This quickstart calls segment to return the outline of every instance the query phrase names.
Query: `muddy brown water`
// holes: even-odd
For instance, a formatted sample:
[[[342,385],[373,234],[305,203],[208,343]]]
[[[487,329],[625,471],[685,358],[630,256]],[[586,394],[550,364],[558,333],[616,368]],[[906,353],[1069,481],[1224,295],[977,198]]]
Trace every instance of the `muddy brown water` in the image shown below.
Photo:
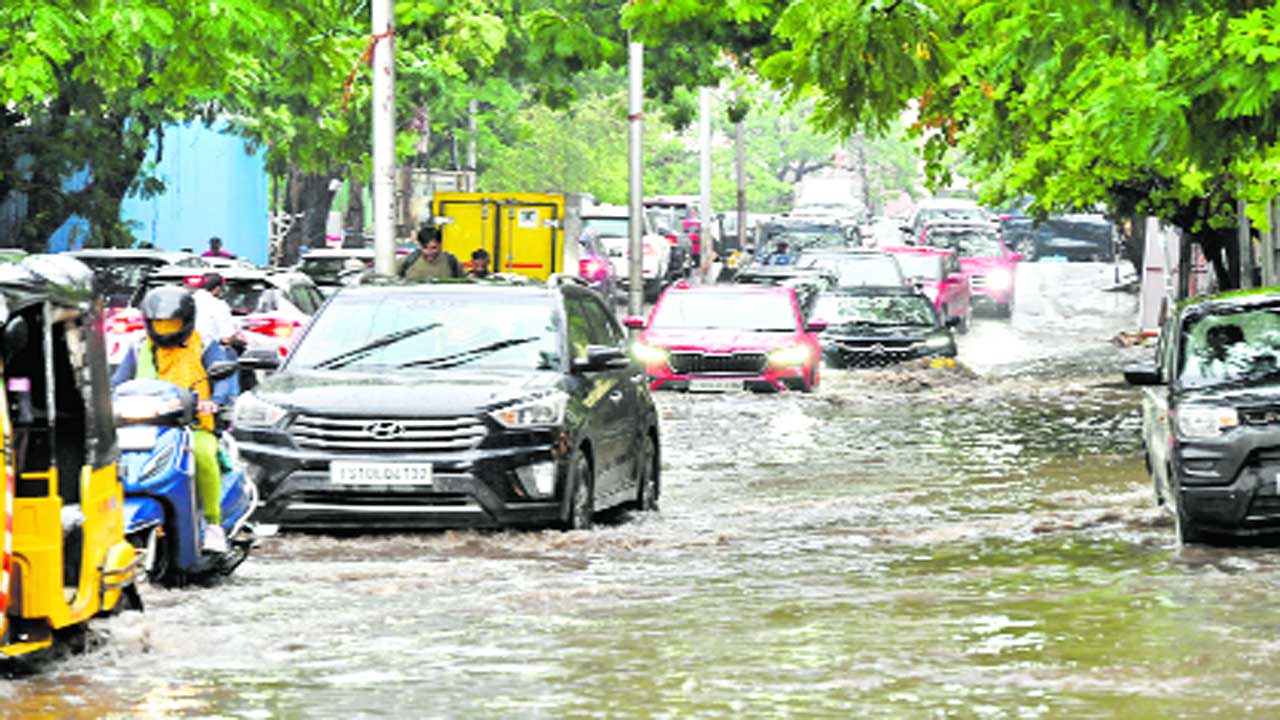
[[[1132,323],[1132,297],[1092,296],[1099,306],[1056,308],[1029,302],[1012,323],[983,319],[962,342],[965,371],[827,372],[816,395],[660,396],[665,459],[661,513],[624,516],[590,532],[455,532],[344,538],[286,535],[268,539],[228,583],[210,590],[145,590],[147,611],[95,623],[96,648],[48,662],[34,675],[0,681],[0,717],[222,717],[1148,717],[1270,716],[1280,712],[1277,587],[1280,583],[1280,551],[1267,548],[1178,548],[1166,516],[1153,507],[1138,444],[1137,393],[1118,384],[1118,367],[1149,352],[1108,346],[1109,333]]]

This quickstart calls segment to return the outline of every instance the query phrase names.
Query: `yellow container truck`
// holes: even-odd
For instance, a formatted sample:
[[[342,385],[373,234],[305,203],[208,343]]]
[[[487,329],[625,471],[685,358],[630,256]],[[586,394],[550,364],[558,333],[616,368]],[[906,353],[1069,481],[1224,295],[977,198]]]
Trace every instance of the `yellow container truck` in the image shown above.
[[[578,274],[579,238],[582,225],[581,208],[590,201],[584,195],[564,193],[488,192],[438,192],[432,200],[432,220],[442,226],[443,248],[464,263],[469,263],[473,250],[484,249],[489,253],[493,272],[516,274],[543,281],[555,273]]]

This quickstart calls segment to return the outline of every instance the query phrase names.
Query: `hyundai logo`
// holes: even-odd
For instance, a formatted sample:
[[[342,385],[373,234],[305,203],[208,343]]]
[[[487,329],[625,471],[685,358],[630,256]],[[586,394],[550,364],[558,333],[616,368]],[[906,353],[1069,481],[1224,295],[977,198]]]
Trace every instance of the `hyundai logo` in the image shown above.
[[[402,437],[406,431],[405,427],[401,423],[394,421],[377,421],[365,425],[364,431],[375,439],[382,440],[393,440]]]

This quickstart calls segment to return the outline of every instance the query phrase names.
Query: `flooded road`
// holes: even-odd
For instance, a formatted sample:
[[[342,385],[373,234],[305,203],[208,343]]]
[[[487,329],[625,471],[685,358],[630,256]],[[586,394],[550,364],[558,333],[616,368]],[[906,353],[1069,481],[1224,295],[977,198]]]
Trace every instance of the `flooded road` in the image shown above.
[[[96,623],[100,648],[55,662],[37,676],[0,682],[2,717],[692,717],[1196,717],[1276,714],[1280,699],[1273,682],[1280,670],[1280,550],[1177,548],[1171,522],[1153,506],[1138,443],[1137,392],[1119,384],[1119,367],[1151,351],[1115,349],[1107,339],[1134,324],[1135,296],[1102,292],[1110,266],[1034,266],[1021,279],[1014,321],[981,320],[961,342],[963,364],[958,370],[827,371],[816,395],[661,395],[664,484],[661,513],[621,517],[591,532],[450,533],[343,538],[289,535],[268,539],[231,580],[217,590],[146,590],[147,612]]]

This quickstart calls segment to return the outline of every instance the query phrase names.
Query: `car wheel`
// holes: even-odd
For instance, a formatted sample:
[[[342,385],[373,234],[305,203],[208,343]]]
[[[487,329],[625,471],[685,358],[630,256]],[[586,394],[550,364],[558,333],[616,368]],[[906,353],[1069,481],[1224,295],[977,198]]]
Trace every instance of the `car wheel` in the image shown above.
[[[637,460],[637,499],[635,505],[640,512],[652,512],[658,510],[658,503],[660,496],[660,475],[655,463],[657,452],[656,442],[651,434],[646,433],[642,445],[642,451]]]
[[[819,365],[815,363],[808,370],[806,374],[806,378],[801,388],[802,392],[807,393],[811,393],[817,388],[820,379],[819,374]]]
[[[1182,506],[1181,502],[1177,502],[1175,510],[1175,526],[1178,545],[1197,544],[1204,541],[1204,532],[1190,520]]]
[[[566,530],[586,530],[591,528],[594,522],[593,481],[591,465],[585,453],[579,451],[572,462],[570,477],[571,491],[567,517],[564,524]]]
[[[1007,303],[998,303],[995,308],[997,317],[1002,318],[1012,318],[1013,304],[1011,301]]]
[[[970,304],[963,315],[957,329],[960,334],[967,334],[971,328],[972,324],[973,311],[972,304]]]

